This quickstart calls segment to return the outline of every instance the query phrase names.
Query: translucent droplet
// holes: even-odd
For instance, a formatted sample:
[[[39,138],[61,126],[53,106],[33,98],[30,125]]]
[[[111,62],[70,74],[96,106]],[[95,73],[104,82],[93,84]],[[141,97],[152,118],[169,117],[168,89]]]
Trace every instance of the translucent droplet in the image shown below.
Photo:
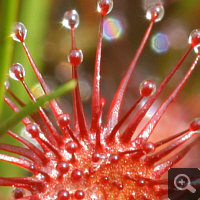
[[[143,0],[143,7],[146,11],[150,6],[152,6],[156,4],[160,4],[161,3],[162,5],[163,0]]]
[[[192,31],[189,37],[188,42],[192,47],[194,47],[195,54],[196,52],[198,54],[200,50],[200,29],[196,29]]]
[[[78,26],[80,21],[79,19],[79,15],[76,10],[71,10],[66,12],[65,12],[62,22],[63,26],[66,28],[71,30],[71,29],[79,27]]]
[[[23,66],[19,63],[14,63],[9,70],[9,74],[10,78],[11,78],[17,81],[23,81],[25,76],[25,70]]]
[[[27,34],[27,30],[24,24],[20,22],[19,22],[15,24],[14,31],[11,35],[11,36],[13,39],[14,40],[18,42],[24,42],[26,38]]]
[[[147,80],[143,81],[140,85],[140,95],[144,97],[148,97],[152,95],[153,95],[156,90],[156,85],[154,81],[150,80]]]
[[[107,15],[108,14],[112,11],[113,5],[113,0],[98,0],[97,5],[97,11],[103,15]]]
[[[164,8],[162,4],[156,4],[152,6],[147,9],[146,14],[146,18],[151,21],[156,22],[157,22],[161,21],[164,16]]]
[[[77,66],[81,64],[83,60],[83,55],[82,50],[78,49],[72,49],[69,54],[68,57],[68,62],[72,64],[73,66]]]

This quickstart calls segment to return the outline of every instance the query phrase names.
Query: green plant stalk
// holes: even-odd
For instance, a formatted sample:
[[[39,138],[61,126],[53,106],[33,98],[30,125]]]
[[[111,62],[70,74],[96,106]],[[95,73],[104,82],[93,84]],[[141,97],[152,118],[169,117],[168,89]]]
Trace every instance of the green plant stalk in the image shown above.
[[[37,102],[32,102],[27,105],[23,108],[17,113],[12,115],[10,118],[3,122],[0,126],[0,135],[1,135],[7,131],[9,129],[10,129],[16,125],[25,117],[35,112],[40,107],[44,105],[48,102],[54,99],[64,95],[64,94],[68,93],[73,90],[76,86],[76,81],[74,80],[72,80],[68,82],[59,87],[47,95],[45,95],[37,99]]]
[[[6,75],[6,74],[11,63],[13,50],[13,42],[11,38],[9,36],[12,31],[14,22],[16,21],[16,17],[19,3],[19,0],[2,0],[2,5],[0,27],[1,27],[0,34],[0,118],[2,114],[2,109],[3,101],[2,101],[4,93],[4,83]]]

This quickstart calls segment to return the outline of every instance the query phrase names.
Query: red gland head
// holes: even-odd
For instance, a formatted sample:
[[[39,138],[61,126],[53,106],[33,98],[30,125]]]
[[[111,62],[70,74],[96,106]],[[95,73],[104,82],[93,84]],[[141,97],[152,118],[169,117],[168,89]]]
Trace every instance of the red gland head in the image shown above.
[[[66,200],[70,199],[70,195],[68,191],[66,190],[62,190],[60,191],[59,191],[58,195],[57,200]]]
[[[74,170],[73,170],[71,175],[72,181],[76,182],[81,180],[83,176],[83,172],[80,170],[76,169]]]
[[[97,5],[97,11],[103,15],[103,16],[108,14],[112,11],[113,5],[113,0],[98,0]]]
[[[70,141],[72,142],[68,142],[66,145],[66,149],[69,153],[73,154],[74,153],[78,150],[78,144],[76,142]]]
[[[70,116],[66,113],[62,113],[64,114],[59,115],[58,119],[57,119],[60,126],[60,127],[64,128],[69,125],[70,121]]]
[[[154,152],[156,148],[154,143],[150,142],[149,142],[145,144],[143,148],[144,152],[146,153],[150,153]]]
[[[190,131],[196,131],[200,130],[200,118],[196,118],[191,122],[190,126],[189,130],[190,128]]]
[[[156,4],[154,5],[153,5],[148,8],[147,9],[146,14],[146,18],[151,21],[154,22],[158,22],[162,20],[164,16],[164,8],[162,4]]]
[[[9,70],[9,77],[15,80],[19,81],[23,81],[25,76],[25,70],[23,66],[19,63],[14,63]]]
[[[15,24],[14,31],[11,35],[11,36],[13,39],[14,40],[18,42],[24,42],[26,38],[27,34],[27,30],[24,24],[19,22]]]
[[[14,189],[13,194],[16,200],[17,199],[23,198],[25,193],[23,189],[19,188],[15,188],[17,189]]]
[[[35,138],[39,136],[40,130],[39,126],[35,123],[31,123],[27,125],[26,128],[27,132],[31,134],[33,138]]]
[[[93,153],[92,156],[92,161],[95,162],[99,162],[101,159],[101,154],[99,153]]]
[[[77,190],[74,195],[76,199],[84,199],[85,195],[84,191],[80,190]]]
[[[68,58],[68,62],[74,66],[76,66],[80,65],[83,61],[83,54],[81,49],[72,49],[69,53]]]
[[[63,161],[58,163],[56,168],[60,174],[64,174],[68,172],[69,170],[69,164],[66,162]]]
[[[140,95],[143,97],[148,97],[152,95],[153,95],[156,90],[156,85],[154,81],[150,80],[147,80],[143,81],[140,85]]]

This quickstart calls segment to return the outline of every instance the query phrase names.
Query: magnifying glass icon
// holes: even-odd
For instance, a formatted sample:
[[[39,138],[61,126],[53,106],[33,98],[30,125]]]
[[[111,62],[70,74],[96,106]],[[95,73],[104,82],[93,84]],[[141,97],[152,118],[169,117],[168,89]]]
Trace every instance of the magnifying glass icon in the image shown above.
[[[177,189],[182,191],[187,190],[188,190],[192,193],[195,193],[196,191],[196,189],[191,185],[191,181],[189,177],[187,175],[183,174],[180,174],[176,176],[174,180],[174,184]]]

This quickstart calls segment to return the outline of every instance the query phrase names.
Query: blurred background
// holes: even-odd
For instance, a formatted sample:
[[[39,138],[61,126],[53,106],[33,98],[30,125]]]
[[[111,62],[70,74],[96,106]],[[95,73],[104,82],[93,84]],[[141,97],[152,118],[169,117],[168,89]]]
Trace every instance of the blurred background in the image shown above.
[[[26,42],[29,49],[37,65],[43,73],[45,79],[51,88],[55,88],[66,81],[71,79],[71,67],[67,62],[67,55],[71,47],[70,32],[62,27],[61,23],[64,12],[71,9],[76,9],[80,16],[80,25],[76,31],[77,47],[83,50],[84,56],[84,61],[79,68],[81,95],[86,112],[87,118],[90,119],[91,94],[94,66],[95,54],[99,21],[99,16],[96,10],[96,0],[0,0],[0,85],[7,75],[9,66],[14,62],[19,62],[26,68],[26,79],[29,86],[35,94],[40,95],[39,89],[27,59],[20,44],[12,41],[9,36],[16,21],[24,23],[28,30]],[[153,79],[158,85],[169,71],[188,48],[188,37],[191,31],[199,27],[200,15],[200,0],[164,0],[165,16],[163,20],[155,25],[154,29],[136,69],[135,73],[129,85],[122,113],[123,113],[132,105],[139,95],[139,86],[142,81],[146,79]],[[104,34],[102,68],[102,97],[106,98],[107,104],[105,110],[107,110],[115,91],[141,40],[148,25],[148,21],[145,18],[145,9],[152,3],[160,0],[114,0],[114,9],[106,18],[104,25]],[[198,117],[200,109],[199,103],[200,80],[199,82],[200,71],[198,68],[177,99],[176,103],[171,106],[156,129],[152,141],[157,140],[170,134],[174,134],[186,128],[188,123],[195,117]],[[165,98],[178,82],[187,68],[193,61],[195,54],[192,52],[181,69],[169,84],[164,93],[149,112],[146,118],[150,117],[161,100]],[[0,162],[0,176],[8,177],[19,176],[23,176],[27,173],[15,166]],[[198,148],[192,150],[191,154],[185,160],[181,162],[180,166],[191,167],[199,166],[198,157]],[[29,101],[25,92],[19,83],[10,80],[11,89],[16,92],[18,96],[26,102]],[[72,100],[69,96],[59,100],[62,108],[69,113],[72,114]],[[2,101],[0,105],[1,111],[1,121],[13,113]],[[0,194],[0,199],[8,199],[11,193],[10,190],[3,188]],[[16,143],[6,136],[0,138],[0,142],[11,143]],[[15,131],[21,132],[20,125]],[[3,86],[1,86],[0,95],[3,95],[2,90]]]

